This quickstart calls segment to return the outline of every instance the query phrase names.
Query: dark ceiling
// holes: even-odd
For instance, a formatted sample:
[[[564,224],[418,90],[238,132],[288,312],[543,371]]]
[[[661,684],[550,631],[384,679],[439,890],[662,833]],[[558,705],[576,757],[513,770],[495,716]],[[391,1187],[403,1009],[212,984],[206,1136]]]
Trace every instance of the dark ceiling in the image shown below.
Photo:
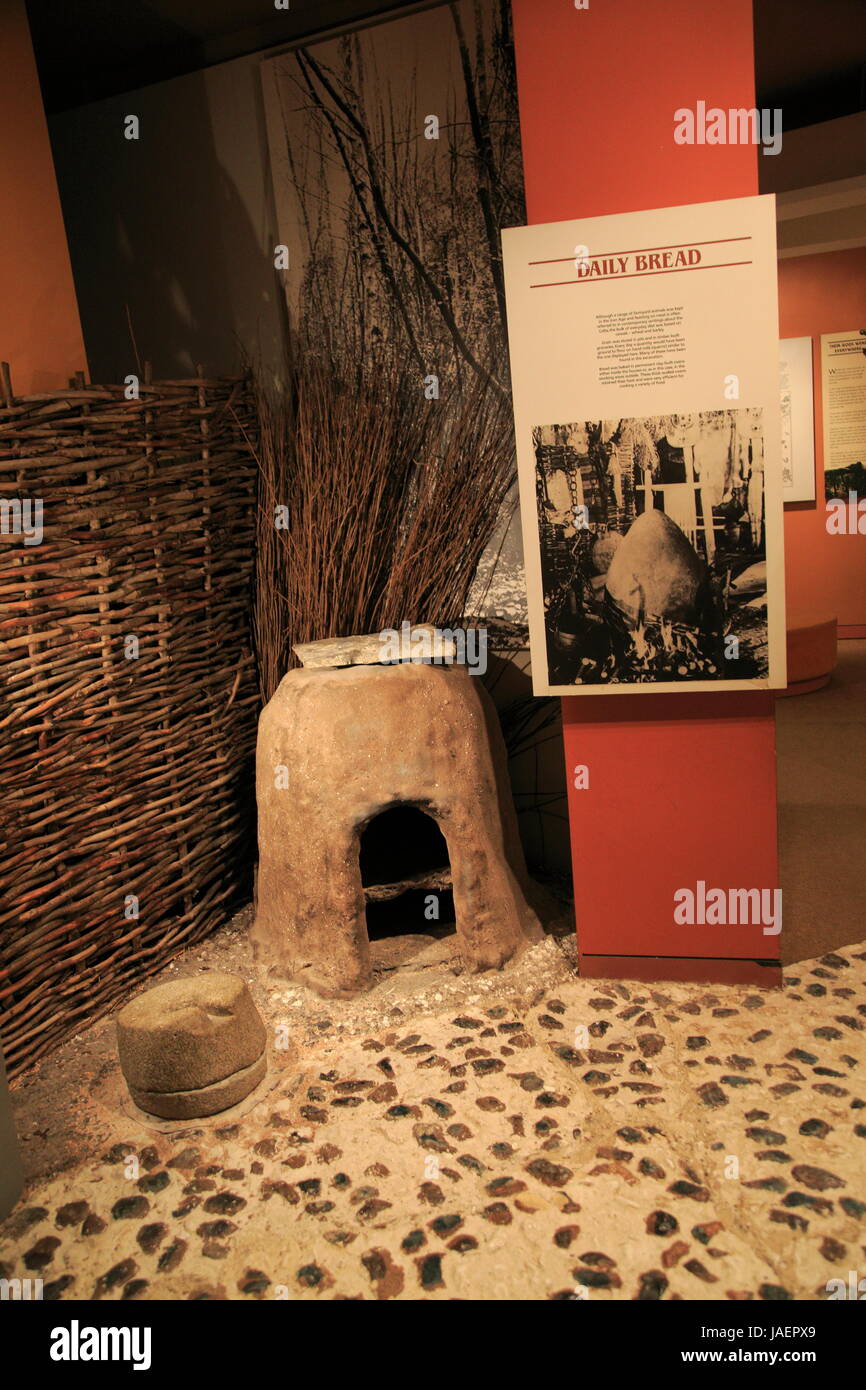
[[[757,106],[782,108],[784,126],[789,129],[866,110],[866,0],[754,0]]]
[[[423,9],[437,0],[324,0],[291,0],[289,9],[277,9],[273,0],[25,0],[46,108],[49,113],[122,93],[244,55],[403,10]]]
[[[26,0],[46,107],[51,112],[103,98],[249,53],[301,39],[335,27],[356,24],[373,16],[429,6],[405,0],[290,0],[289,10],[276,10],[274,0]],[[782,107],[787,129],[857,112],[866,108],[866,0],[754,0],[758,106]],[[694,0],[697,39],[702,0]]]

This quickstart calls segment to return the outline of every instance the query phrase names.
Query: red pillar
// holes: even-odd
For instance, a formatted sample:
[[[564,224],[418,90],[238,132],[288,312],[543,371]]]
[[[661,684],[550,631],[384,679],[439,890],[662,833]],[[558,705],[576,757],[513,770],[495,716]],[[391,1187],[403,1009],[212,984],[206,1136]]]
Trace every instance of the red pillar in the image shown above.
[[[679,888],[774,889],[778,886],[774,697],[763,693],[566,697],[563,710],[578,940],[583,975],[779,983],[779,937],[754,926],[679,926],[674,923],[674,894]],[[535,223],[746,196],[758,193],[755,146],[682,146],[673,141],[674,111],[701,101],[724,109],[754,106],[752,0],[663,0],[590,0],[588,9],[576,9],[571,0],[512,0],[528,220]],[[589,789],[575,790],[572,771],[578,764],[589,768]]]

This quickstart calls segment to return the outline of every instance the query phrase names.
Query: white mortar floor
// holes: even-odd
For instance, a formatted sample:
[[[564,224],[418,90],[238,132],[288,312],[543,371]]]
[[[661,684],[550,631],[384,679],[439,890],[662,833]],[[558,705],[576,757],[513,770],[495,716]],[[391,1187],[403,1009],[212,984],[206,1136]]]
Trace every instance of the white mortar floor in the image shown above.
[[[828,1281],[866,1272],[866,943],[788,967],[781,992],[742,987],[598,982],[576,977],[571,940],[548,938],[500,973],[466,977],[443,944],[421,950],[409,971],[381,967],[376,989],[358,1001],[325,1003],[303,990],[265,985],[254,976],[243,917],[159,977],[227,967],[249,978],[274,1042],[265,1093],[210,1121],[159,1127],[135,1119],[117,1067],[111,1019],[102,1020],[32,1071],[13,1092],[29,1177],[24,1199],[0,1228],[0,1275],[41,1279],[48,1299],[134,1299],[821,1300],[829,1297]]]

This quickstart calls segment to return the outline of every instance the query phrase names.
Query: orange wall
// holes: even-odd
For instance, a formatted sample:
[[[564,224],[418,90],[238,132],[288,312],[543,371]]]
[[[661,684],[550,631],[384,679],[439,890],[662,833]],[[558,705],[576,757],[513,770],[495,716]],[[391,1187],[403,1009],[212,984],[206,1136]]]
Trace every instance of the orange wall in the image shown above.
[[[512,0],[517,64],[526,197],[531,222],[538,223],[757,194],[757,156],[754,146],[674,145],[674,111],[705,99],[707,106],[746,107],[754,105],[754,67],[751,0],[593,0],[588,9],[577,11],[570,0]]]
[[[23,0],[4,0],[0,7],[0,216],[0,359],[10,362],[13,390],[19,396],[64,386],[75,371],[86,368],[85,352],[43,105]]]
[[[780,260],[779,266],[780,337],[813,337],[813,369],[815,393],[816,501],[785,506],[786,591],[789,622],[800,623],[836,616],[841,628],[866,625],[866,537],[859,535],[830,535],[826,532],[823,487],[823,441],[820,350],[820,335],[866,327],[866,246],[842,251]]]

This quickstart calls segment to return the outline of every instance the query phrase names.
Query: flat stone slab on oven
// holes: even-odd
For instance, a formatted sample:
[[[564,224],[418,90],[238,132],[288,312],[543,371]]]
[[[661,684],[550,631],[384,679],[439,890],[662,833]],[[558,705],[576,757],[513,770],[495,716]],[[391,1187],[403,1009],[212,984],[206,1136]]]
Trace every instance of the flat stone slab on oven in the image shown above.
[[[457,655],[457,646],[444,632],[430,624],[406,625],[401,628],[379,633],[321,640],[294,645],[292,649],[304,667],[310,669],[382,664],[384,658],[386,665],[392,660],[391,654],[397,646],[403,654],[401,659],[408,660],[412,656],[430,658],[439,661],[453,661]]]
[[[179,1119],[214,1114],[242,1100],[262,1079],[266,1070],[266,1030],[245,981],[236,975],[209,971],[198,976],[171,981],[151,988],[127,1004],[117,1017],[117,1037],[121,1068],[135,1104],[150,1114]]]

